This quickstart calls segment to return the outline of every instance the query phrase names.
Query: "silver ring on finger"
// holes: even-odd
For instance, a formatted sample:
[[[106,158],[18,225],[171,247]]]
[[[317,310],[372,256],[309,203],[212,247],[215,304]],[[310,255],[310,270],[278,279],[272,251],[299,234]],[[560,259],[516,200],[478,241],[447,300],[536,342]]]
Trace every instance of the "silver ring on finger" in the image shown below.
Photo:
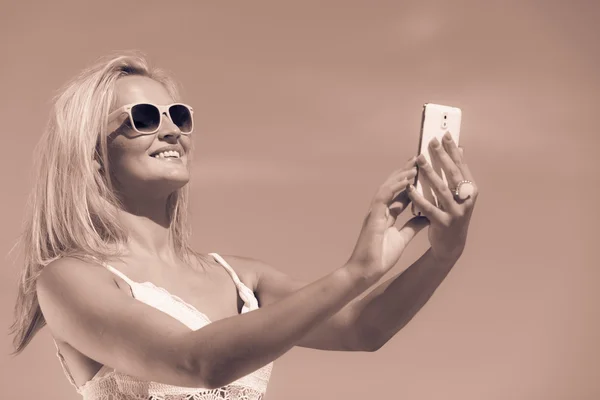
[[[474,192],[474,186],[472,181],[466,180],[461,180],[457,185],[455,189],[451,189],[456,199],[463,201],[469,198]]]

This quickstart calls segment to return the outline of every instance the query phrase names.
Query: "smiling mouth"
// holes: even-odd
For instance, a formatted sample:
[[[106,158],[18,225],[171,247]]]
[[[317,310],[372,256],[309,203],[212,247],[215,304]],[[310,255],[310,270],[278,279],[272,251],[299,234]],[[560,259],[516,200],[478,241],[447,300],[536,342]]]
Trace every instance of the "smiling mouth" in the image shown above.
[[[165,151],[152,156],[151,157],[156,159],[169,160],[180,160],[181,156],[179,152],[177,151]]]

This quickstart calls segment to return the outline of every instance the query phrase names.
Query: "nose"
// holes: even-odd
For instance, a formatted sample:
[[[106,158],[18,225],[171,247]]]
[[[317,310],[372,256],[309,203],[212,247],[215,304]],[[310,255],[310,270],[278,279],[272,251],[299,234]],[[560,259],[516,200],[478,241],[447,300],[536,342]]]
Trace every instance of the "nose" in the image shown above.
[[[158,134],[159,138],[164,139],[172,138],[177,140],[182,134],[178,126],[172,121],[167,113],[163,113],[161,116],[162,121],[159,129]]]

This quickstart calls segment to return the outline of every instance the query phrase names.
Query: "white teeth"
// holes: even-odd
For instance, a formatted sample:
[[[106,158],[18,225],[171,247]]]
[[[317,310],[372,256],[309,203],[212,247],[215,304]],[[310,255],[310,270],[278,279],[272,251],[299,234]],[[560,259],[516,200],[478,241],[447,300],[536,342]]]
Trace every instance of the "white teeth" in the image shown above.
[[[155,155],[152,157],[159,158],[180,158],[180,153],[177,151],[164,151],[166,152],[162,152]]]

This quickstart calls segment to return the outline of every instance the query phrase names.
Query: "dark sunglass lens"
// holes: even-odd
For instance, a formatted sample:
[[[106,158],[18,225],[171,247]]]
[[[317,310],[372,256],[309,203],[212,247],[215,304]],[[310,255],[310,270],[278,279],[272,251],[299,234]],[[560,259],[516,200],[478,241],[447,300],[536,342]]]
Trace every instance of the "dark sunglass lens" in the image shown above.
[[[137,104],[131,109],[131,113],[133,118],[133,122],[136,129],[141,132],[151,132],[156,130],[160,123],[160,113],[158,109],[154,106],[149,104]]]
[[[192,116],[189,109],[185,106],[181,105],[172,105],[169,110],[171,118],[174,124],[178,126],[182,133],[191,133],[193,125],[192,120]]]

